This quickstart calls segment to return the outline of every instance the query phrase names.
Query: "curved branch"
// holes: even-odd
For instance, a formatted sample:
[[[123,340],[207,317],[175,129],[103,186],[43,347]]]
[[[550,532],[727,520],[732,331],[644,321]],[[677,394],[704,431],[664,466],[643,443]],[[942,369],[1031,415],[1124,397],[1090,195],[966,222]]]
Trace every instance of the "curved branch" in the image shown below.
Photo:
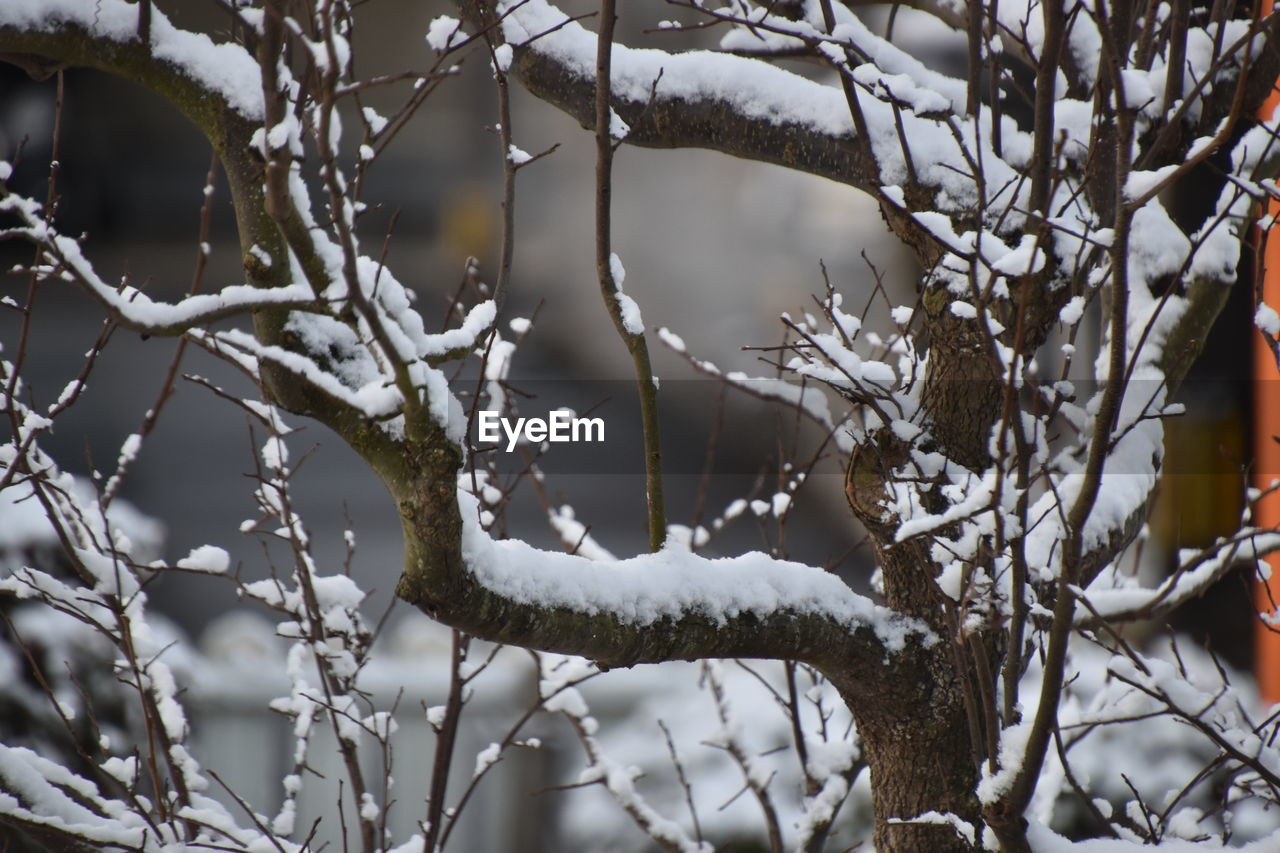
[[[1080,605],[1075,618],[1076,627],[1095,627],[1104,622],[1111,624],[1141,620],[1163,619],[1183,605],[1200,597],[1230,572],[1250,561],[1256,562],[1280,549],[1280,535],[1274,531],[1246,527],[1237,534],[1197,553],[1192,558],[1183,560],[1177,571],[1155,588],[1101,590],[1091,594],[1086,590],[1076,590]]]
[[[111,843],[121,850],[139,850],[143,848],[120,845],[110,835],[110,841],[103,839],[86,839],[79,828],[72,829],[58,826],[37,813],[25,809],[20,813],[13,812],[0,815],[0,823],[17,830],[36,842],[43,845],[43,849],[67,851],[65,853],[93,853],[102,849],[105,844]]]
[[[321,307],[305,283],[272,288],[257,288],[250,285],[230,285],[215,293],[193,294],[176,303],[158,302],[132,287],[113,288],[103,281],[82,253],[78,242],[58,233],[43,220],[40,208],[31,201],[0,190],[0,212],[16,213],[26,226],[0,229],[0,239],[18,238],[42,247],[48,257],[56,261],[60,268],[52,274],[74,279],[118,324],[145,335],[176,336],[217,321],[268,308],[306,308],[318,311]]]
[[[927,645],[933,637],[921,623],[877,606],[853,592],[834,576],[810,567],[778,562],[758,554],[719,562],[674,549],[610,564],[575,556],[540,551],[517,541],[493,541],[479,526],[472,498],[452,488],[460,456],[437,447],[427,456],[400,459],[401,470],[383,478],[404,488],[394,495],[401,512],[406,545],[406,564],[396,594],[448,625],[491,641],[587,657],[606,666],[628,666],[640,663],[726,657],[791,659],[842,668],[860,678],[882,674],[892,652],[899,650],[913,637]]]
[[[462,452],[433,421],[422,436],[395,442],[364,411],[302,374],[267,358],[260,367],[278,404],[328,424],[359,452],[387,484],[401,510],[406,539],[406,570],[399,587],[401,596],[454,627],[487,639],[591,657],[608,665],[710,657],[778,657],[841,666],[845,671],[870,675],[883,669],[889,652],[902,647],[910,636],[927,643],[927,630],[856,595],[835,578],[812,569],[825,592],[815,597],[810,576],[808,597],[787,590],[787,568],[775,565],[775,600],[735,611],[732,598],[711,587],[699,596],[681,588],[667,589],[667,606],[647,621],[570,599],[534,602],[494,586],[495,563],[474,550],[488,538],[464,524],[455,488]],[[218,50],[209,40],[178,31],[155,12],[148,44],[136,37],[137,6],[113,0],[80,11],[60,9],[35,22],[0,6],[0,55],[40,58],[40,68],[91,67],[135,81],[166,97],[212,141],[228,174],[249,281],[256,288],[284,288],[292,285],[286,238],[264,191],[264,163],[250,143],[263,115],[259,64],[239,47],[226,46],[228,76],[244,84],[234,88],[201,76],[200,67],[176,58],[175,44],[195,50]],[[639,138],[658,138],[690,128],[729,149],[741,144],[743,153],[844,178],[858,172],[868,182],[875,174],[850,167],[855,152],[848,137],[815,134],[811,128],[734,115],[727,103],[707,103],[688,111],[683,100],[647,105],[634,99],[621,110]],[[255,329],[261,351],[291,350],[286,329],[288,306],[255,310]],[[524,50],[522,62],[533,78],[545,71],[576,95],[592,91],[591,81],[539,62],[534,51]],[[262,263],[260,252],[282,262]],[[530,551],[528,559],[555,557]]]
[[[623,77],[625,70],[614,71],[613,109],[629,127],[625,142],[655,148],[696,147],[787,167],[852,185],[874,193],[878,187],[879,168],[862,155],[847,124],[847,114],[840,91],[744,58],[713,54],[666,54],[656,51],[630,51],[637,62],[654,63],[651,72]],[[574,117],[585,128],[594,128],[594,34],[585,33],[555,8],[540,3],[535,9],[526,3],[509,13],[503,30],[515,49],[511,71],[531,93]],[[671,86],[674,68],[663,74],[663,66],[703,60],[740,63],[742,74],[729,75],[721,92],[707,81],[700,84]],[[831,98],[831,109],[804,119],[791,113],[796,87],[804,87],[805,95]],[[464,16],[472,26],[481,27],[483,6],[478,0],[456,0]],[[549,49],[550,41],[585,37],[583,63],[575,53]],[[759,95],[748,110],[728,97],[729,87],[754,89]]]
[[[102,0],[95,4],[52,4],[31,14],[27,5],[0,4],[0,60],[8,61],[40,77],[68,68],[94,68],[139,84],[166,99],[206,137],[219,156],[228,179],[247,280],[254,289],[284,289],[294,285],[284,235],[268,211],[264,189],[264,163],[251,142],[264,117],[259,63],[238,44],[215,43],[204,35],[178,30],[157,10],[153,10],[146,43],[139,36],[139,5],[113,0]],[[266,364],[262,375],[278,403],[288,410],[314,417],[334,429],[361,452],[387,452],[391,443],[359,425],[366,423],[361,413],[291,375]],[[264,306],[256,299],[253,305],[240,305],[242,311],[252,310],[255,332],[264,345],[287,346],[285,329],[290,305]],[[262,262],[263,253],[273,262]]]
[[[165,98],[204,134],[221,157],[228,175],[245,252],[255,242],[274,258],[283,245],[262,204],[262,167],[250,153],[249,142],[263,117],[257,64],[241,47],[229,44],[216,45],[205,36],[176,30],[163,16],[155,13],[148,45],[137,37],[136,23],[131,29],[130,16],[136,22],[139,6],[114,0],[84,5],[80,8],[61,3],[32,17],[22,6],[0,7],[0,57],[40,77],[67,68],[92,68],[130,80]],[[195,56],[216,61],[221,75],[203,75]],[[272,286],[273,282],[253,280],[255,285]]]

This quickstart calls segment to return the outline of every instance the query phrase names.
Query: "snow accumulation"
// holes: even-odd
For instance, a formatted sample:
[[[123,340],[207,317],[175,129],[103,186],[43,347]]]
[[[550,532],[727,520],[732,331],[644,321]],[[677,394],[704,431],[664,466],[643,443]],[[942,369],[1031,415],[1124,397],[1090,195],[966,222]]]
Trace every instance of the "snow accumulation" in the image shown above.
[[[838,89],[813,83],[800,76],[736,57],[706,51],[672,54],[656,50],[634,49],[614,44],[612,90],[623,99],[646,102],[657,80],[660,93],[692,101],[717,100],[732,102],[749,116],[803,124],[830,135],[849,135],[853,127]],[[531,0],[527,2],[502,2],[504,34],[508,42],[529,47],[562,63],[571,73],[584,78],[595,78],[595,35],[575,22],[567,22],[567,16],[544,0]]]
[[[44,220],[38,203],[16,195],[8,195],[0,199],[0,211],[16,213],[23,221],[25,227],[6,229],[7,233],[23,236],[35,243],[50,246],[69,269],[68,274],[88,287],[95,297],[128,322],[143,328],[158,328],[188,325],[216,313],[262,305],[306,304],[314,300],[314,295],[305,281],[279,288],[259,288],[248,285],[231,285],[215,293],[188,296],[176,304],[157,302],[134,287],[115,288],[102,280],[82,253],[80,243],[52,230]],[[4,13],[0,8],[0,20]]]
[[[1140,587],[1132,578],[1113,577],[1104,573],[1088,590],[1081,593],[1088,603],[1078,605],[1076,619],[1087,620],[1095,615],[1105,618],[1114,617],[1155,604],[1170,607],[1199,595],[1231,565],[1280,549],[1280,532],[1248,528],[1239,532],[1231,542],[1219,542],[1208,556],[1194,549],[1188,549],[1175,572],[1155,588]],[[1261,572],[1267,564],[1259,561],[1258,567]]]
[[[1068,300],[1061,310],[1059,315],[1059,319],[1064,325],[1073,326],[1078,323],[1083,316],[1086,300],[1081,296],[1075,296]]]
[[[10,747],[0,743],[0,779],[3,783],[0,793],[0,812],[17,815],[29,821],[72,833],[92,842],[141,849],[149,836],[149,827],[143,816],[133,814],[122,808],[115,814],[102,814],[88,805],[100,807],[107,803],[96,786],[56,763],[22,747]],[[23,806],[23,801],[37,803],[38,812]]]
[[[513,50],[510,45],[502,44],[494,48],[493,56],[496,68],[502,73],[508,73],[513,59]]]
[[[801,385],[773,377],[752,376],[740,371],[732,371],[723,375],[727,382],[763,399],[774,400],[800,408],[808,416],[831,433],[838,448],[846,455],[855,448],[851,435],[834,420],[825,394],[815,385]]]
[[[369,128],[370,133],[375,137],[381,133],[387,126],[388,120],[372,107],[364,106],[361,111],[363,117]]]
[[[1264,303],[1259,304],[1254,316],[1254,322],[1256,327],[1263,332],[1274,337],[1280,335],[1280,316],[1275,309]]]
[[[597,542],[590,534],[587,527],[576,519],[572,506],[565,505],[557,509],[553,508],[548,511],[548,520],[559,536],[562,542],[575,553],[591,560],[604,561],[612,561],[616,559],[612,553]]]
[[[612,109],[610,109],[609,136],[616,140],[624,140],[630,131],[630,126]]]
[[[614,296],[619,308],[624,330],[632,336],[639,336],[644,334],[644,322],[638,305],[633,298],[626,294],[623,289],[626,274],[625,269],[617,253],[611,253],[609,267],[614,291]]]
[[[426,37],[429,46],[438,53],[442,53],[464,42],[467,38],[460,21],[450,16],[439,16],[430,23]]]
[[[493,540],[479,523],[476,497],[461,491],[458,498],[464,521],[463,556],[478,581],[492,591],[521,603],[552,607],[565,607],[589,613],[611,613],[629,624],[648,625],[666,617],[679,618],[691,611],[722,624],[729,618],[748,612],[765,617],[781,612],[822,616],[844,624],[851,628],[870,627],[891,651],[901,649],[912,635],[927,636],[927,628],[857,595],[835,576],[820,569],[751,552],[732,558],[707,558],[670,544],[660,551],[610,563],[567,554],[541,551],[519,540]]]
[[[1230,851],[1234,853],[1275,853],[1277,841],[1274,837],[1261,839],[1239,846],[1225,846],[1210,842],[1172,839],[1166,839],[1155,845],[1147,845],[1135,840],[1107,839],[1093,839],[1081,841],[1071,841],[1039,823],[1031,820],[1028,835],[1032,849],[1040,853],[1144,853],[1151,850],[1160,853],[1205,853],[1209,851]]]
[[[67,478],[67,485],[73,498],[87,510],[82,521],[94,525],[96,534],[111,541],[126,542],[140,559],[150,560],[159,555],[165,536],[164,524],[141,513],[125,500],[118,498],[111,503],[106,513],[111,535],[101,529],[101,513],[98,509],[96,488],[84,478]],[[60,541],[40,502],[34,495],[30,483],[19,481],[0,492],[0,568],[15,568],[22,550],[40,546],[56,546]],[[0,459],[0,473],[6,464]]]
[[[192,550],[188,556],[177,561],[176,567],[184,570],[215,574],[222,574],[228,570],[230,563],[230,558],[227,552],[220,547],[209,545],[203,545]]]
[[[519,166],[531,161],[533,157],[526,152],[513,144],[508,146],[508,153],[507,158],[510,163],[515,166]]]
[[[1131,201],[1138,199],[1159,186],[1174,172],[1181,167],[1182,163],[1174,163],[1149,171],[1143,171],[1137,170],[1130,172],[1125,188],[1125,196]]]
[[[658,95],[693,102],[726,102],[744,117],[806,127],[825,135],[849,138],[854,129],[842,90],[751,59],[707,51],[675,53],[613,45],[611,89],[622,99],[647,104],[655,87]],[[595,78],[595,35],[544,0],[502,3],[504,37],[512,44],[523,45],[550,58],[578,77]],[[919,176],[959,203],[977,196],[960,144],[935,121],[921,117],[907,105],[900,113]],[[857,38],[873,39],[893,77],[893,96],[917,100],[921,109],[937,109],[946,100],[962,99],[958,82],[928,71],[894,47],[868,33],[850,14],[840,25],[858,29]],[[986,167],[986,186],[1000,188],[987,201],[992,204],[1006,201],[1014,186],[1021,186],[1016,169],[1030,152],[1029,138],[1007,118],[1002,126],[1005,158],[998,157],[989,145],[989,128],[977,134],[969,124],[959,130],[964,145],[977,153]],[[895,121],[894,105],[861,91],[859,96],[881,172],[882,183],[902,184],[908,174]]]
[[[258,120],[263,117],[261,72],[256,60],[240,45],[213,42],[207,35],[176,29],[160,9],[152,8],[150,25],[151,51],[156,58],[169,62],[193,80],[224,97],[230,106],[247,119]],[[0,24],[30,29],[51,31],[66,26],[78,27],[98,37],[121,43],[135,42],[138,38],[141,4],[114,0],[5,0],[0,6]]]

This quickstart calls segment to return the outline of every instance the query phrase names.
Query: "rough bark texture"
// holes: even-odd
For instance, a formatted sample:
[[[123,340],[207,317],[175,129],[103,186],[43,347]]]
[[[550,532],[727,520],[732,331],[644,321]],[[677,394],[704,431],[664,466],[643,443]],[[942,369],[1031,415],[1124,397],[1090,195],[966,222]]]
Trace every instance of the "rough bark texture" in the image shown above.
[[[876,680],[856,679],[840,669],[825,670],[853,712],[871,773],[877,852],[910,853],[917,851],[970,851],[974,849],[949,825],[901,823],[929,812],[950,812],[977,826],[981,811],[973,791],[977,780],[976,753],[962,682],[969,674],[957,671],[951,633],[933,576],[926,543],[919,541],[895,542],[896,525],[884,512],[885,485],[891,472],[903,464],[907,453],[900,443],[884,437],[856,451],[849,468],[845,491],[851,508],[873,538],[887,603],[896,610],[921,618],[940,639],[930,644],[910,644]]]
[[[981,812],[973,791],[977,780],[964,703],[945,641],[928,647],[913,645],[880,680],[851,679],[849,673],[836,669],[826,671],[854,714],[871,775],[876,823],[875,848],[879,853],[963,853],[973,850],[950,825],[900,823],[932,811],[952,813],[977,826]]]

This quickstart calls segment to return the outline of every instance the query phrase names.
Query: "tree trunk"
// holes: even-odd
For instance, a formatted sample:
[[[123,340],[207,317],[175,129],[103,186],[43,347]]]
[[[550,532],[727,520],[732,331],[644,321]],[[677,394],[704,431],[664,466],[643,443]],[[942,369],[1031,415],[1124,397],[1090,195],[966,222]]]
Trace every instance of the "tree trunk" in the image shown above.
[[[874,842],[877,853],[973,853],[975,849],[949,824],[901,824],[928,812],[954,815],[978,828],[981,810],[974,794],[977,777],[963,696],[955,675],[950,651],[945,640],[928,648],[913,647],[900,657],[877,683],[841,678],[840,672],[828,674],[853,712],[871,775],[875,824]]]
[[[876,853],[972,853],[980,848],[980,836],[969,842],[942,815],[953,815],[980,832],[981,809],[975,794],[979,756],[962,682],[969,674],[958,671],[952,630],[947,623],[942,597],[932,577],[936,569],[924,539],[896,542],[896,520],[885,513],[886,483],[909,458],[905,445],[884,433],[855,450],[847,473],[846,494],[852,509],[871,535],[882,574],[886,604],[925,623],[936,635],[929,646],[913,641],[869,678],[853,679],[848,673],[827,672],[854,716],[872,778]],[[932,812],[933,823],[902,823]],[[990,420],[990,404],[973,416]],[[978,455],[983,449],[975,443],[972,449]]]

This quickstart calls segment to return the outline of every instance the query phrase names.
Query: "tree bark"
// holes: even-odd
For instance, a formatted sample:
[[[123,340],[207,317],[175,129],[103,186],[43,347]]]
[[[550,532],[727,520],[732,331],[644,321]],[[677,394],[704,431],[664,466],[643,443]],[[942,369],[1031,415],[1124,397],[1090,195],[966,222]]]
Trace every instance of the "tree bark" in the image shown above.
[[[948,602],[934,580],[935,565],[929,554],[930,537],[917,537],[900,542],[896,538],[899,520],[885,509],[889,484],[910,461],[909,447],[883,431],[854,450],[847,473],[846,495],[851,509],[874,541],[886,603],[895,610],[925,622],[938,639],[931,643],[914,641],[872,680],[851,680],[848,672],[827,671],[854,716],[871,776],[875,823],[874,842],[877,853],[970,853],[981,848],[982,809],[976,797],[977,769],[985,750],[975,700],[966,694],[972,648],[968,646],[958,656],[954,647],[955,627],[948,615]],[[986,435],[999,410],[999,382],[993,375],[956,377],[943,371],[927,376],[924,398],[964,400],[968,429],[933,435],[951,440],[947,450],[954,456],[965,452],[976,461],[986,452]],[[991,363],[979,346],[953,347],[949,358],[979,369]],[[946,821],[953,817],[972,826],[973,843]],[[993,658],[988,640],[979,636],[976,646]],[[949,343],[959,336],[954,323],[949,328]],[[931,824],[910,822],[930,813]],[[926,425],[936,431],[939,422],[936,415]]]
[[[903,656],[884,678],[874,683],[849,678],[847,672],[831,671],[827,673],[853,712],[871,775],[875,826],[874,842],[876,853],[972,853],[975,849],[949,824],[904,823],[927,813],[952,814],[978,828],[981,808],[974,794],[977,779],[963,696],[945,640],[928,647],[917,646]]]

